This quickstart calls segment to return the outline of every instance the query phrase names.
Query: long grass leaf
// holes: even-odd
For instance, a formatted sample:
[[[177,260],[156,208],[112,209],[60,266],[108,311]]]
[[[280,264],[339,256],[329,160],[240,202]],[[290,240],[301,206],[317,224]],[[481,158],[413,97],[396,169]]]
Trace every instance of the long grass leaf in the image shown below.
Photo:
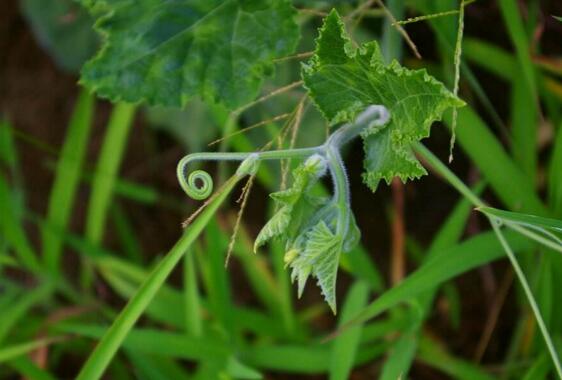
[[[228,273],[225,269],[225,261],[228,242],[228,236],[221,232],[216,219],[209,223],[205,232],[206,244],[206,249],[205,253],[208,259],[208,263],[207,270],[208,270],[209,280],[207,284],[209,301],[213,314],[221,323],[226,330],[230,332],[234,331],[234,323],[232,311],[233,307]]]
[[[510,221],[519,224],[533,226],[548,229],[562,233],[562,220],[537,216],[536,215],[520,213],[502,210],[490,207],[480,207],[478,210],[506,221]]]
[[[111,208],[111,218],[114,226],[115,232],[120,242],[122,251],[134,262],[139,264],[142,263],[143,255],[143,250],[130,219],[120,202],[115,202]]]
[[[5,339],[8,334],[18,323],[23,318],[28,314],[31,308],[44,301],[50,295],[53,290],[53,285],[46,283],[22,294],[19,298],[8,305],[2,308],[2,313],[0,313],[0,343]]]
[[[562,217],[562,124],[561,122],[556,135],[550,159],[548,171],[549,186],[548,190],[549,202],[554,213],[557,217]]]
[[[105,222],[109,207],[118,170],[123,156],[128,134],[134,118],[136,107],[130,104],[120,103],[115,106],[110,118],[97,165],[92,185],[92,190],[87,212],[86,225],[86,235],[92,243],[97,244],[101,241],[104,232]]]
[[[187,375],[186,371],[181,368],[180,365],[171,360],[166,360],[166,358],[146,355],[133,350],[127,350],[127,354],[134,366],[141,380],[166,380],[170,379],[179,380],[188,380],[192,378]]]
[[[71,120],[69,124],[64,143],[56,168],[54,182],[50,194],[47,215],[47,222],[63,229],[67,227],[74,201],[80,178],[94,111],[94,98],[87,90],[83,89],[78,97]],[[47,268],[54,275],[58,270],[62,245],[62,239],[56,234],[52,233],[50,229],[44,228],[41,232],[43,248],[43,259]]]
[[[534,213],[547,216],[548,212],[530,185],[528,180],[523,173],[508,156],[501,145],[476,113],[469,106],[461,108],[458,113],[459,123],[457,130],[457,139],[464,150],[481,171],[483,175],[499,198],[512,210]],[[449,125],[451,121],[449,117],[444,117]]]
[[[487,70],[498,77],[511,83],[517,76],[519,70],[516,58],[511,54],[501,48],[486,41],[481,40],[474,38],[468,37],[464,39],[463,48],[463,56],[468,60]]]
[[[0,173],[0,233],[8,244],[12,247],[18,257],[19,262],[27,269],[33,272],[40,272],[41,265],[24,229],[23,222],[16,208],[16,203],[10,188],[4,177]]]
[[[362,326],[359,324],[341,334],[334,340],[331,353],[329,380],[344,380],[348,379],[355,360],[356,353],[359,346],[362,330]],[[358,281],[348,291],[341,315],[340,326],[347,322],[366,305],[369,292],[369,287],[365,282]]]
[[[25,356],[21,356],[17,358],[10,360],[7,364],[26,379],[33,380],[56,380],[56,377],[52,375],[46,370],[39,368],[29,357]]]
[[[202,332],[201,301],[197,281],[197,273],[195,269],[195,264],[193,255],[189,253],[185,255],[183,260],[184,266],[183,265],[184,274],[183,283],[184,305],[185,327],[187,334],[194,336],[200,336]]]
[[[511,102],[511,133],[512,153],[514,160],[518,165],[526,176],[531,187],[535,187],[537,168],[537,149],[538,127],[538,110],[536,106],[536,102],[524,81],[516,80],[512,81]]]
[[[533,99],[533,102],[536,102],[536,96],[537,92],[536,87],[535,76],[529,49],[529,41],[526,34],[521,15],[519,13],[516,2],[512,0],[499,0],[498,2],[503,18],[508,30],[510,38],[515,48],[518,60],[521,66],[523,73],[523,77],[529,91]]]
[[[386,360],[382,369],[380,377],[380,380],[392,380],[406,378],[407,373],[416,354],[418,346],[418,334],[417,330],[418,324],[414,323],[403,331],[401,331],[401,335],[398,339],[388,351]]]
[[[552,341],[552,338],[545,324],[540,311],[533,294],[527,281],[525,275],[516,258],[511,245],[506,238],[504,233],[500,229],[501,222],[497,218],[491,217],[490,220],[495,233],[511,263],[533,312],[538,325],[546,345],[559,378],[562,379],[562,366],[556,349]]]
[[[455,246],[439,251],[435,256],[393,288],[384,293],[369,305],[353,319],[353,323],[369,320],[387,310],[391,307],[408,300],[427,290],[435,287],[452,278],[479,266],[490,262],[502,257],[501,247],[492,232],[490,232],[481,234]],[[514,233],[505,234],[516,251],[529,249],[532,245],[530,241]]]
[[[21,356],[51,343],[59,338],[44,338],[22,343],[20,343],[0,348],[0,363],[3,363]]]
[[[436,343],[427,337],[420,340],[420,346],[419,359],[430,366],[440,370],[455,379],[464,380],[493,380],[494,377],[485,372],[475,365],[469,362],[452,356]]]
[[[171,272],[187,250],[193,243],[207,225],[237,182],[238,177],[233,177],[225,186],[222,192],[207,207],[186,231],[180,239],[145,280],[137,292],[130,300],[99,343],[82,368],[76,380],[96,380],[100,378],[124,340],[128,333],[150,303]]]
[[[210,336],[197,338],[188,336],[182,333],[178,333],[145,328],[136,328],[130,330],[125,338],[120,344],[129,351],[147,354],[154,354],[165,357],[198,360],[221,356],[225,356],[229,353],[229,349],[222,340]],[[56,326],[56,331],[75,334],[81,336],[96,339],[105,335],[105,326],[89,324],[67,323],[62,323]]]

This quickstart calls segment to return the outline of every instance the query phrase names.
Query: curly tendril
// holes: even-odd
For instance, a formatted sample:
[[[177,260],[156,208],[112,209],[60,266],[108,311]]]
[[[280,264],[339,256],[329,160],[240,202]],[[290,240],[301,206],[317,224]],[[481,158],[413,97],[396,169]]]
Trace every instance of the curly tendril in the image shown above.
[[[195,170],[187,176],[187,168],[189,164],[199,161],[242,161],[235,175],[239,177],[255,174],[260,162],[264,160],[279,160],[295,158],[305,159],[316,154],[323,158],[329,157],[332,162],[327,165],[333,173],[335,166],[341,166],[339,151],[342,145],[359,135],[364,129],[385,125],[390,117],[388,110],[384,106],[376,105],[371,105],[358,115],[353,122],[343,125],[334,132],[323,145],[307,148],[280,150],[243,153],[195,153],[183,157],[177,165],[177,176],[181,187],[190,198],[197,200],[203,200],[209,197],[213,190],[213,181],[209,173],[203,170]],[[337,187],[347,187],[346,181],[335,181]],[[341,189],[343,193],[347,195],[347,189]],[[346,176],[343,171],[341,175]]]
[[[188,175],[187,174],[187,168],[189,164],[199,161],[221,161],[225,160],[244,161],[250,157],[254,157],[252,160],[257,162],[256,153],[195,153],[183,157],[178,164],[177,169],[177,177],[181,187],[190,198],[197,200],[203,200],[209,197],[213,190],[213,180],[209,173],[203,170],[195,170]]]
[[[202,170],[194,170],[188,177],[187,181],[186,186],[182,186],[188,195],[192,198],[196,200],[203,200],[207,198],[211,195],[213,188],[213,181],[210,175],[206,172]],[[198,180],[201,184],[197,185]]]

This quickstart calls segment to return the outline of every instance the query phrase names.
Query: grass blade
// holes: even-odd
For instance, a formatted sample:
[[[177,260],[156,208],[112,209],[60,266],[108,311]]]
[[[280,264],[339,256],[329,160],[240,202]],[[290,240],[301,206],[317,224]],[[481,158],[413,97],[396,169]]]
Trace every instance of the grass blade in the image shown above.
[[[524,274],[513,252],[511,247],[500,228],[501,221],[491,216],[490,221],[495,233],[510,261],[518,278],[535,316],[537,323],[542,334],[559,378],[562,379],[562,366],[556,350],[553,343],[548,330],[544,322],[540,311]]]
[[[468,155],[481,171],[484,177],[501,200],[507,205],[509,209],[533,213],[546,216],[548,212],[534,191],[533,187],[529,185],[529,181],[506,153],[504,149],[477,114],[469,106],[459,109],[458,113],[459,127],[457,131],[457,137],[460,144]],[[445,116],[445,120],[450,124],[450,117]]]
[[[82,166],[87,146],[94,109],[94,98],[88,91],[83,89],[80,94],[76,103],[56,169],[54,182],[50,194],[47,215],[47,222],[62,229],[67,227],[72,208],[82,172]],[[49,228],[43,228],[41,232],[43,249],[43,259],[48,271],[54,275],[58,270],[62,246],[62,239]]]
[[[384,293],[359,313],[350,324],[368,320],[382,313],[391,307],[408,300],[429,289],[434,288],[444,282],[469,270],[502,257],[501,247],[493,234],[489,232],[480,234],[458,245],[440,251],[430,260],[396,286]],[[530,241],[519,235],[514,234],[506,234],[511,244],[517,251],[529,249],[532,245]]]
[[[534,215],[515,213],[486,207],[478,209],[489,217],[493,217],[499,220],[508,227],[537,242],[558,252],[562,253],[562,239],[553,232],[562,232],[562,222],[554,219],[538,217]]]
[[[394,345],[385,363],[381,379],[390,379],[394,380],[400,376],[406,377],[414,359],[418,348],[418,343],[420,335],[420,330],[423,325],[423,320],[429,316],[434,299],[439,288],[436,287],[420,294],[415,302],[416,307],[409,308],[409,324],[399,330],[403,334]],[[443,224],[433,240],[424,258],[424,262],[430,260],[442,250],[452,247],[456,244],[461,237],[466,227],[467,220],[473,208],[471,203],[466,198],[462,198]],[[477,194],[481,192],[484,186],[478,184],[473,191]]]
[[[537,169],[537,165],[538,111],[536,102],[524,81],[514,80],[512,84],[511,109],[511,114],[512,156],[526,176],[531,187],[535,187]]]
[[[5,362],[16,358],[49,344],[53,342],[62,339],[60,338],[44,338],[28,342],[15,344],[10,346],[4,347],[0,349],[0,364]]]
[[[453,357],[437,344],[427,337],[423,337],[420,341],[419,359],[429,365],[442,371],[455,379],[464,380],[492,380],[495,378],[484,372],[478,367],[466,361]]]
[[[40,368],[28,357],[21,357],[21,356],[8,362],[8,365],[14,369],[18,374],[22,375],[23,378],[31,380],[56,380],[56,378],[46,371]]]
[[[422,319],[420,319],[402,331],[400,337],[387,352],[387,357],[380,375],[380,380],[392,380],[406,378],[407,373],[415,357],[418,346],[418,336],[419,332],[417,330]]]
[[[310,374],[323,373],[327,371],[330,364],[330,353],[328,345],[276,345],[263,345],[256,345],[247,349],[244,354],[244,361],[255,367],[259,368],[299,373],[300,374]]]
[[[553,148],[548,171],[549,185],[549,202],[555,215],[562,218],[562,122],[558,129]]]
[[[490,207],[481,207],[477,209],[484,213],[506,221],[514,222],[514,223],[548,229],[558,232],[562,232],[562,220],[547,218],[529,214],[506,211]]]
[[[23,293],[23,295],[16,301],[11,301],[8,305],[3,307],[0,316],[0,343],[1,343],[18,322],[28,314],[30,309],[49,297],[53,289],[53,286],[49,284],[43,284],[33,289]]]
[[[41,265],[33,248],[26,235],[19,210],[17,210],[18,206],[13,193],[4,177],[0,173],[0,234],[10,247],[12,247],[18,257],[19,262],[27,269],[32,272],[40,272]]]
[[[135,106],[129,104],[121,103],[115,106],[110,118],[97,165],[92,185],[92,192],[88,207],[86,223],[86,236],[92,243],[97,244],[100,242],[103,236],[105,222],[111,198],[116,177],[122,158],[129,130],[132,124],[135,112]]]
[[[522,19],[519,13],[516,2],[512,0],[499,0],[498,2],[503,18],[505,22],[511,39],[516,49],[516,54],[522,70],[525,81],[534,103],[536,102],[536,96],[537,92],[534,71],[531,59],[529,47],[530,45],[525,30]]]
[[[110,210],[112,220],[115,232],[120,242],[121,248],[130,260],[138,264],[141,264],[143,260],[143,249],[136,235],[136,232],[126,212],[120,202],[114,202]]]
[[[207,249],[205,253],[207,257],[207,267],[209,279],[207,283],[208,290],[209,303],[214,316],[218,319],[224,328],[231,333],[234,331],[233,308],[229,277],[225,267],[225,254],[227,250],[228,242],[228,238],[220,229],[216,220],[214,220],[209,223],[205,232],[206,245]]]
[[[14,168],[17,164],[17,155],[14,143],[12,127],[8,122],[2,121],[0,119],[0,161],[4,163],[8,168]]]
[[[478,65],[510,83],[515,80],[517,74],[519,69],[516,60],[512,55],[501,48],[483,40],[467,37],[463,43],[463,55],[467,60],[472,61]]]
[[[137,292],[129,301],[112,325],[107,331],[79,373],[77,380],[96,380],[100,378],[127,335],[152,300],[171,272],[187,250],[193,243],[209,222],[235,185],[239,179],[236,175],[228,181],[223,190],[207,207],[186,231],[176,244],[161,261],[146,279]]]
[[[172,332],[146,328],[136,328],[131,330],[122,342],[122,347],[129,352],[157,355],[164,357],[173,358],[202,361],[222,357],[226,357],[229,353],[229,348],[220,340],[211,336],[202,337],[200,338],[190,337],[182,333]],[[56,326],[56,330],[79,335],[84,337],[97,338],[104,335],[105,330],[104,326],[90,324],[62,323]]]
[[[531,380],[546,379],[547,376],[550,369],[550,365],[547,354],[543,353],[536,359],[534,363],[525,374],[522,378],[522,380]]]
[[[354,326],[340,335],[334,340],[331,353],[329,380],[343,380],[348,379],[355,360],[356,353],[359,345],[363,326],[359,324]],[[341,314],[340,326],[347,322],[366,305],[369,292],[369,286],[364,282],[358,281],[349,289]]]
[[[201,304],[199,291],[197,283],[197,273],[195,269],[195,264],[193,254],[190,252],[185,255],[183,262],[184,264],[184,299],[185,329],[187,333],[192,336],[200,336],[202,332]]]

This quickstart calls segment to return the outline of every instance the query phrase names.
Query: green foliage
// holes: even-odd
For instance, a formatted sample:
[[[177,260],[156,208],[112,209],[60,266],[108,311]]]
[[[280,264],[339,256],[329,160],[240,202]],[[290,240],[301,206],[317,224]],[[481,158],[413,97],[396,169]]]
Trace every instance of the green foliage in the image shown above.
[[[397,19],[418,11],[433,30],[435,51],[427,67],[433,75],[454,87],[454,62],[462,67],[461,90],[473,104],[458,111],[458,141],[466,155],[451,170],[418,141],[428,135],[431,122],[442,118],[452,127],[454,118],[442,111],[463,104],[426,72],[406,69],[389,58],[400,57],[404,41],[385,10],[365,7],[366,1],[297,2],[305,52],[312,46],[317,16],[329,13],[328,5],[337,4],[342,19],[334,11],[325,20],[313,57],[301,70],[308,94],[296,85],[277,101],[243,104],[255,97],[276,56],[290,54],[298,33],[288,1],[244,0],[219,1],[187,0],[82,0],[97,20],[107,45],[83,72],[87,84],[109,98],[182,105],[194,94],[205,98],[184,108],[164,107],[149,111],[149,120],[162,126],[189,152],[201,150],[211,140],[237,134],[224,140],[219,153],[195,153],[200,159],[245,161],[231,180],[222,184],[171,250],[160,257],[149,251],[170,225],[160,211],[171,211],[179,234],[179,218],[192,211],[193,204],[153,184],[139,185],[119,175],[135,107],[121,103],[114,108],[97,160],[82,163],[82,156],[97,151],[98,144],[88,144],[89,123],[94,108],[92,98],[82,94],[55,165],[51,157],[34,161],[52,170],[54,185],[44,203],[50,205],[45,216],[36,215],[37,189],[25,189],[36,172],[20,173],[16,149],[32,139],[23,131],[0,122],[0,378],[55,379],[85,362],[79,379],[250,379],[314,375],[335,380],[364,375],[361,367],[380,368],[380,379],[408,378],[410,367],[421,363],[450,377],[462,379],[492,379],[489,367],[449,351],[450,329],[433,328],[431,336],[425,332],[429,317],[440,324],[462,317],[465,293],[460,289],[455,302],[455,277],[508,255],[524,292],[514,288],[514,331],[497,355],[488,350],[485,361],[495,368],[493,377],[546,379],[562,373],[558,357],[562,307],[553,296],[562,286],[561,225],[562,195],[562,130],[558,76],[541,72],[542,62],[551,58],[527,47],[539,22],[540,1],[531,1],[524,18],[508,0],[499,4],[514,52],[477,39],[464,39],[463,56],[513,87],[500,118],[494,107],[504,100],[489,97],[467,64],[457,60],[454,51],[458,27],[455,17],[441,17],[454,5],[448,1],[421,2],[386,0],[385,4]],[[406,213],[407,275],[392,287],[385,286],[377,261],[394,260],[377,244],[364,247],[350,206],[362,214],[364,236],[385,225],[363,212],[365,199],[352,196],[342,156],[344,144],[361,135],[365,138],[365,180],[371,189],[396,175],[405,180],[425,173],[412,151],[462,195],[457,208],[444,221],[427,248],[417,240],[410,213]],[[237,182],[245,175],[255,175],[255,184],[272,192],[273,216],[252,243],[254,211],[235,223],[235,213],[216,214]],[[142,129],[143,159],[128,170],[127,177],[165,169],[159,136]],[[264,5],[263,13],[251,11],[240,29],[267,44],[232,45],[232,27],[241,8]],[[295,303],[290,278],[298,282],[299,297],[309,277],[315,277],[328,304],[311,298]],[[474,206],[492,221],[494,232],[481,231],[464,240],[466,223]],[[275,62],[281,75],[266,86],[280,87],[297,78],[299,56]],[[273,121],[242,135],[238,130],[287,111],[296,104],[305,105],[291,114],[282,129]],[[338,283],[338,294],[344,294],[334,339],[318,343],[332,331],[336,306],[336,279],[339,270],[346,272],[346,283]],[[479,171],[484,181],[472,190],[452,172],[460,168],[464,176],[466,165]],[[88,270],[92,287],[77,288],[72,271],[74,262]],[[236,277],[223,267],[233,223],[238,234],[231,242]],[[287,182],[268,160],[293,161],[295,168]],[[489,207],[478,196],[484,189],[494,192],[492,200],[510,211]],[[114,69],[142,52],[149,54],[132,69]],[[226,107],[207,104],[211,100],[246,109],[230,118]],[[385,15],[380,38],[376,21],[364,29],[360,22]],[[322,113],[331,124],[345,123],[327,137]],[[163,63],[171,60],[182,70],[164,75]],[[183,268],[183,281],[166,282],[168,276]],[[205,78],[192,68],[199,63],[210,70]],[[352,40],[381,40],[381,49],[374,41],[357,47]],[[242,54],[243,62],[228,61],[231,52]],[[236,62],[233,73],[214,69]],[[170,42],[158,45],[163,33],[173,33]],[[197,176],[191,186],[204,188],[205,179]],[[64,265],[52,265],[66,247]],[[270,141],[280,149],[267,151],[261,147]],[[56,283],[44,275],[56,268]],[[35,197],[31,206],[25,204],[26,192]],[[33,362],[45,354],[47,367]],[[268,29],[250,28],[256,19]],[[418,68],[428,61],[405,61]],[[469,24],[480,5],[466,15]],[[321,114],[308,105],[307,94]],[[127,74],[141,79],[129,84]],[[491,118],[499,133],[485,123]],[[546,21],[543,36],[553,28]],[[475,113],[481,105],[488,116]],[[506,266],[494,267],[494,277]],[[35,239],[36,226],[44,239]],[[192,167],[180,167],[182,176]],[[444,210],[444,203],[430,208]]]
[[[317,182],[327,171],[326,159],[314,154],[293,171],[294,182],[289,189],[270,194],[279,207],[277,211],[259,233],[255,241],[254,250],[258,248],[274,237],[282,238],[285,243],[285,264],[291,267],[292,271],[291,279],[297,281],[299,298],[301,296],[307,281],[310,275],[316,277],[325,299],[335,314],[336,306],[335,288],[339,261],[341,252],[351,250],[359,241],[360,233],[352,216],[350,225],[346,226],[347,231],[342,235],[338,228],[338,221],[345,218],[336,198],[317,197],[311,194],[313,187]]]
[[[235,108],[253,99],[258,93],[264,77],[272,71],[272,59],[288,55],[295,49],[299,34],[294,18],[295,12],[288,0],[254,0],[250,1],[228,0],[216,0],[208,1],[188,0],[168,2],[158,0],[124,1],[90,1],[85,2],[97,17],[96,27],[104,36],[104,45],[96,57],[83,67],[81,82],[99,95],[115,101],[123,100],[130,102],[147,101],[150,105],[183,106],[189,98],[199,95],[208,100],[220,102],[231,108]]]
[[[85,364],[77,378],[79,380],[98,379],[103,373],[118,349],[129,332],[148,306],[170,273],[211,219],[213,215],[240,178],[234,177],[220,197],[209,207],[185,233],[169,253],[146,279],[137,293],[131,299],[111,327],[106,333],[93,353]]]
[[[63,229],[67,227],[71,213],[79,183],[80,175],[83,168],[83,163],[94,112],[94,98],[84,90],[78,98],[73,117],[69,124],[64,146],[57,166],[55,179],[50,196],[47,214],[47,224]],[[57,274],[62,247],[62,239],[49,228],[42,229],[43,259],[51,274]]]
[[[310,159],[295,169],[293,173],[294,180],[292,185],[289,189],[273,193],[269,196],[278,204],[278,210],[266,225],[262,228],[255,241],[254,252],[272,238],[285,235],[287,239],[295,240],[301,230],[303,225],[315,211],[328,201],[324,198],[314,197],[309,194],[311,189],[326,172],[326,164],[323,158],[317,156]],[[288,244],[289,249],[292,244]]]
[[[431,124],[440,118],[445,110],[452,107],[460,107],[464,104],[424,70],[408,70],[395,61],[387,65],[375,40],[358,48],[354,48],[336,11],[332,11],[326,18],[317,41],[315,54],[309,63],[303,67],[303,78],[311,98],[331,124],[353,120],[359,111],[371,104],[380,104],[386,106],[391,115],[391,121],[385,126],[366,130],[362,135],[366,154],[364,164],[365,170],[364,181],[374,192],[382,178],[388,183],[397,175],[404,181],[422,176],[427,173],[414,156],[411,147],[412,143],[429,136]]]
[[[489,207],[483,207],[478,209],[480,211],[506,221],[515,223],[538,229],[550,230],[556,233],[562,233],[562,221],[556,219],[540,217],[535,215],[525,214],[501,210]]]
[[[98,39],[93,29],[93,20],[83,8],[73,0],[60,0],[47,2],[40,0],[20,0],[22,12],[30,23],[39,42],[46,51],[51,54],[57,65],[65,70],[75,72],[79,71],[85,61],[93,56],[98,46]]]

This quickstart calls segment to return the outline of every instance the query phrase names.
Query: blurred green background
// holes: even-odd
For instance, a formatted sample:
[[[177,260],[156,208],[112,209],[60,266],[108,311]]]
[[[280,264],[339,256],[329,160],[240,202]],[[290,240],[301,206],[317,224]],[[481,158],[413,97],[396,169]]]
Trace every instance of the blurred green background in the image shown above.
[[[283,176],[277,163],[261,169],[245,210],[229,266],[223,267],[239,206],[240,185],[212,219],[131,331],[104,375],[107,379],[531,379],[555,379],[554,367],[527,300],[510,265],[485,219],[440,176],[433,173],[413,183],[382,185],[374,195],[361,183],[362,149],[358,141],[344,153],[352,188],[352,207],[362,234],[361,246],[343,258],[338,281],[339,314],[334,317],[315,286],[309,286],[300,301],[284,267],[281,243],[253,254],[253,239],[274,209],[267,195],[280,187]],[[200,205],[183,194],[174,175],[177,162],[184,154],[209,150],[252,151],[275,139],[285,122],[270,122],[209,147],[210,142],[295,109],[306,91],[296,86],[245,111],[234,126],[227,126],[228,110],[195,98],[182,109],[111,103],[97,98],[77,84],[81,65],[99,48],[100,38],[92,29],[93,19],[72,0],[6,0],[0,6],[0,379],[74,379],[108,327],[182,233],[181,223]],[[561,1],[478,0],[466,6],[459,95],[469,106],[459,111],[455,157],[449,168],[493,207],[561,219],[562,215],[562,23],[551,16],[562,15]],[[453,89],[454,49],[458,31],[458,13],[404,25],[423,58],[418,60],[376,1],[295,1],[302,38],[296,53],[310,52],[323,16],[335,5],[342,15],[358,12],[347,26],[357,42],[378,39],[386,57],[399,59],[408,68],[424,68]],[[525,273],[558,353],[562,346],[562,256],[514,233],[509,240]],[[449,12],[460,7],[454,0],[386,0],[386,6],[396,19]],[[307,104],[295,145],[301,147],[323,143],[328,126],[312,104]],[[278,61],[275,73],[262,87],[263,95],[299,80],[300,59]],[[445,163],[449,153],[449,114],[424,144]],[[376,298],[379,316],[325,341],[330,334]],[[234,166],[208,165],[215,178],[225,180]]]

